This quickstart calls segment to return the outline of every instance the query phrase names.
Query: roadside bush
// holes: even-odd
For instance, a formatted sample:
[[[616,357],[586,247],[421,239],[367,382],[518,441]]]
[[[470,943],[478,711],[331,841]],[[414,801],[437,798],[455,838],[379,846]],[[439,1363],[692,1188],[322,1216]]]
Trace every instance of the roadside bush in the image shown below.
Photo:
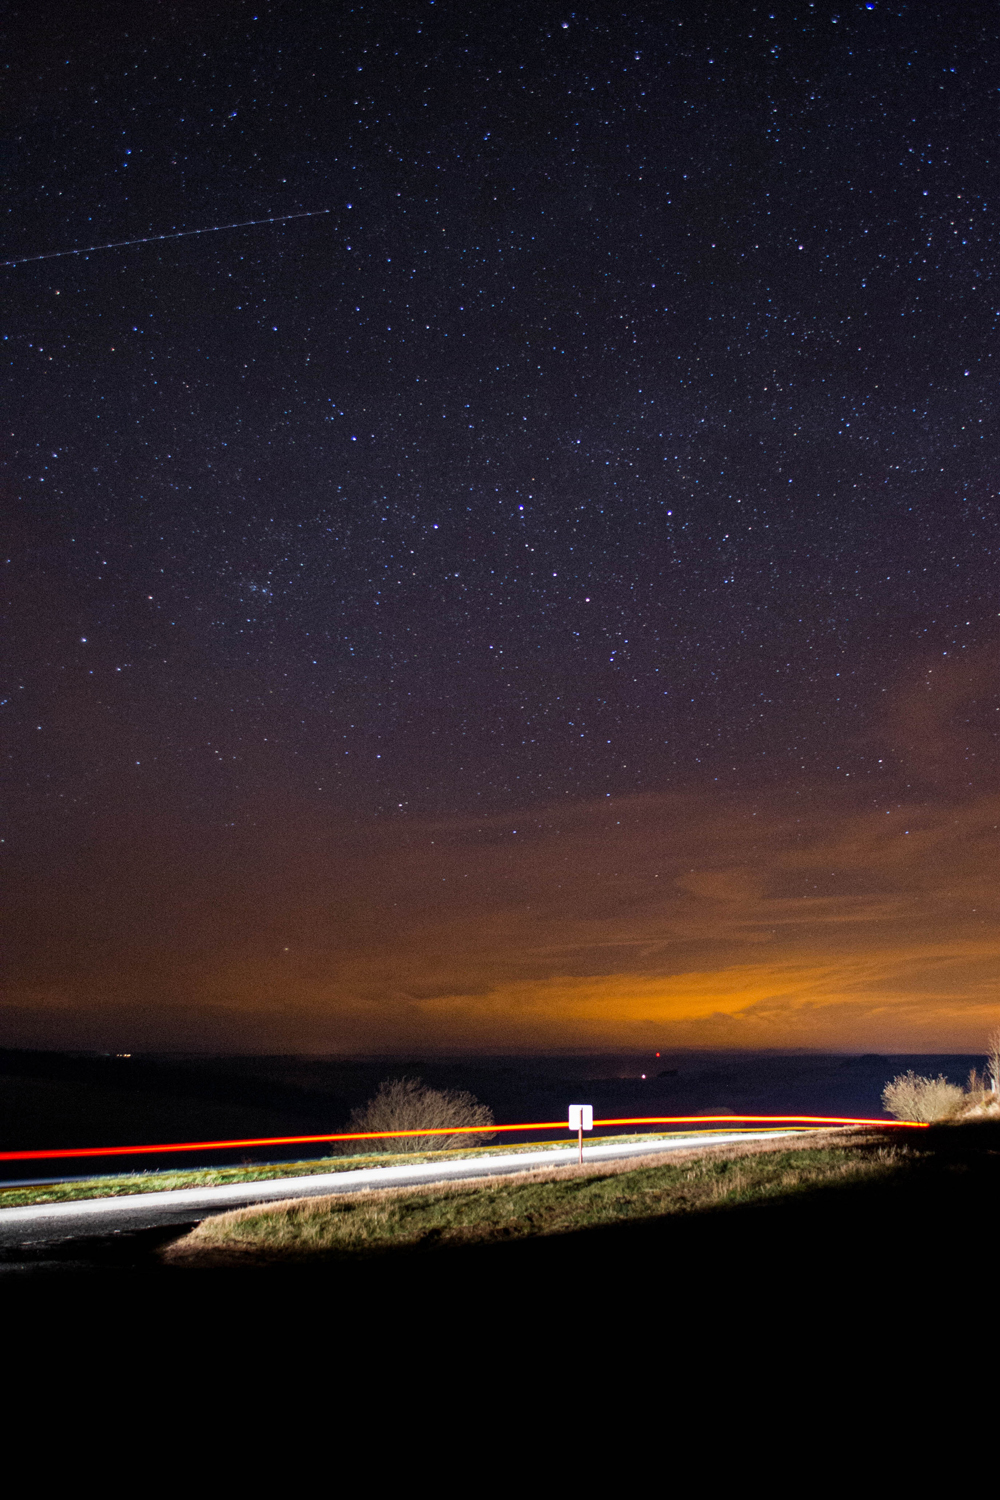
[[[995,1095],[1000,1095],[1000,1028],[996,1028],[990,1034],[987,1040],[987,1068],[988,1082],[985,1086]]]
[[[941,1074],[934,1078],[920,1076],[910,1070],[887,1083],[881,1096],[885,1111],[898,1119],[922,1122],[942,1120],[956,1114],[966,1097],[962,1088],[951,1083]]]
[[[493,1136],[488,1128],[494,1123],[492,1111],[466,1091],[433,1089],[414,1077],[382,1081],[372,1099],[363,1108],[352,1111],[351,1129],[367,1132],[478,1126],[487,1127],[484,1132],[455,1135],[433,1135],[383,1139],[364,1143],[365,1149],[381,1152],[439,1151],[483,1144]]]

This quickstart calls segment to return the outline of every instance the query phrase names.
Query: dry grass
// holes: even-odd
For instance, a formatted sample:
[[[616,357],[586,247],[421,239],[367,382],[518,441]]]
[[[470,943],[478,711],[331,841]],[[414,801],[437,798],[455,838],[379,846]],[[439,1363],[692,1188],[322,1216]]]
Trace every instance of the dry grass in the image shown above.
[[[634,1161],[539,1170],[510,1177],[486,1177],[421,1189],[391,1189],[296,1200],[211,1217],[162,1253],[175,1266],[263,1266],[279,1262],[352,1259],[393,1250],[419,1250],[564,1233],[584,1228],[694,1212],[792,1195],[821,1185],[854,1182],[890,1174],[907,1154],[907,1147],[885,1146],[883,1136],[837,1135],[793,1145],[786,1141],[663,1153],[636,1165]]]
[[[985,1119],[997,1119],[1000,1115],[1000,1096],[991,1089],[981,1089],[974,1091],[970,1089],[966,1094],[962,1106],[954,1118],[960,1123],[970,1121]]]
[[[13,1185],[0,1189],[0,1208],[142,1194],[188,1188],[209,1187],[367,1169],[441,1162],[441,1151],[427,1152],[413,1149],[391,1153],[369,1152],[297,1161],[241,1166],[159,1170],[154,1172],[126,1174],[31,1186]],[[481,1158],[486,1164],[492,1156],[561,1149],[565,1141],[513,1142],[509,1137],[497,1146],[483,1147],[464,1146],[447,1152],[447,1161]],[[607,1136],[596,1133],[590,1143],[646,1141],[658,1138],[655,1134]]]

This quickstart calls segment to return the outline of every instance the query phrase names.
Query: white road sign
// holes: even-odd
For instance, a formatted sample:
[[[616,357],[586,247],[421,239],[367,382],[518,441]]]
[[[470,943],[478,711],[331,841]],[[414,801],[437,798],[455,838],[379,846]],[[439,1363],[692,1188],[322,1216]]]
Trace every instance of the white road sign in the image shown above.
[[[593,1106],[586,1104],[570,1104],[569,1111],[568,1127],[570,1131],[593,1130]]]

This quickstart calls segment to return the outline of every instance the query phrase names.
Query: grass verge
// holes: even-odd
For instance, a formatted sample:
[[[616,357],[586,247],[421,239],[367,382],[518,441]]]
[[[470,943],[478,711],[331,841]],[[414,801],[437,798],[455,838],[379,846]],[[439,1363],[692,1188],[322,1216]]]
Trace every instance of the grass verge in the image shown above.
[[[371,1153],[348,1156],[344,1155],[300,1161],[243,1166],[182,1169],[117,1175],[34,1186],[0,1188],[0,1208],[64,1202],[158,1192],[187,1188],[210,1187],[355,1170],[372,1167],[376,1168],[506,1155],[550,1149],[565,1149],[565,1143],[546,1141],[423,1153]],[[624,1143],[666,1138],[662,1135],[607,1136],[588,1139],[588,1145],[615,1140]],[[731,1133],[721,1129],[714,1132],[701,1132],[708,1136],[715,1133]]]
[[[875,1181],[896,1172],[912,1148],[886,1143],[883,1135],[836,1135],[790,1144],[788,1140],[665,1153],[637,1166],[634,1161],[532,1171],[512,1177],[487,1177],[423,1189],[387,1189],[298,1200],[240,1210],[210,1218],[161,1253],[169,1265],[194,1267],[263,1267],[276,1264],[355,1260],[394,1251],[415,1251],[553,1235],[600,1226],[695,1213],[805,1193],[819,1186]]]

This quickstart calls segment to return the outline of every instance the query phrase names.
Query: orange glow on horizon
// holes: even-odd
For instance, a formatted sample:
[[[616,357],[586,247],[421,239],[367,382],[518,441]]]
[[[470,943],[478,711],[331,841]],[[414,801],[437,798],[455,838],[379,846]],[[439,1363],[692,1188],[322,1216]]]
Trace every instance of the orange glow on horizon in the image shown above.
[[[958,781],[951,769],[967,752],[965,703],[983,705],[995,686],[995,649],[973,663],[913,661],[886,697],[884,723],[866,728],[870,750],[915,779],[880,781],[875,803],[866,784],[839,776],[745,790],[694,780],[668,791],[534,805],[523,814],[532,837],[510,839],[513,811],[351,819],[295,802],[264,819],[251,849],[227,873],[191,870],[184,841],[148,875],[139,900],[122,883],[115,943],[92,951],[79,934],[105,930],[110,919],[101,882],[57,881],[33,894],[30,919],[12,921],[5,951],[5,1046],[140,1053],[253,1053],[352,1058],[584,1052],[670,1056],[673,1051],[979,1054],[1000,1018],[1000,793],[993,760],[968,761]],[[153,942],[143,913],[160,911],[170,942]]]

